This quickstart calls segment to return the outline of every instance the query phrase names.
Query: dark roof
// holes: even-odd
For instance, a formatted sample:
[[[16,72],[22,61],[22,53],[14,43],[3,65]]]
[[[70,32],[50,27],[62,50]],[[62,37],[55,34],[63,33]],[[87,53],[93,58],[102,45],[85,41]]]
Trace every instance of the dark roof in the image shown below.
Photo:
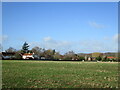
[[[3,57],[4,56],[15,55],[15,52],[2,52]]]

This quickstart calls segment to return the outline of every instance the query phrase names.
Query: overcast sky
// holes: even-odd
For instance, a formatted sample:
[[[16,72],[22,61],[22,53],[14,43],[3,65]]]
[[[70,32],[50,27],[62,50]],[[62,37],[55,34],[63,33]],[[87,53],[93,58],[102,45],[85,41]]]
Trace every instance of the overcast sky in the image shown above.
[[[60,2],[56,3],[52,2],[45,3],[41,2],[28,2],[24,3],[26,2],[11,3],[5,2],[1,5],[3,5],[2,10],[3,20],[2,25],[3,23],[3,32],[2,36],[3,42],[3,50],[7,49],[10,47],[16,48],[17,50],[20,49],[25,41],[30,44],[30,49],[35,46],[38,46],[42,48],[49,49],[55,49],[61,53],[64,53],[68,51],[72,50],[77,53],[81,53],[100,52],[113,52],[117,51],[117,47],[118,27],[118,3],[116,2],[83,2]]]

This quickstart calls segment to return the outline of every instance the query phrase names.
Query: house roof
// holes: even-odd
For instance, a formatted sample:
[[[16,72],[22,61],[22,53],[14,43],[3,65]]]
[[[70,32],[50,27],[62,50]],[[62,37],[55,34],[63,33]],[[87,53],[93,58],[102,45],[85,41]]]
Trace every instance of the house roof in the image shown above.
[[[22,54],[25,55],[34,55],[31,53],[24,53],[26,54]]]
[[[2,52],[3,57],[4,56],[8,56],[15,55],[15,52]]]
[[[106,57],[112,59],[117,57]]]

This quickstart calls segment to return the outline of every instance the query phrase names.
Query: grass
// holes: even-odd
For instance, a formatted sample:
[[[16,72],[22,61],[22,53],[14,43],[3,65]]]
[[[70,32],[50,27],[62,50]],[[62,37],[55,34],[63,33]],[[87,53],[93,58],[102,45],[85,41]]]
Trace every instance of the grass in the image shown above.
[[[59,61],[35,61],[11,60],[5,60],[3,61],[2,62],[2,87],[5,88],[118,88],[118,63],[108,62],[110,63],[92,62],[81,62]]]

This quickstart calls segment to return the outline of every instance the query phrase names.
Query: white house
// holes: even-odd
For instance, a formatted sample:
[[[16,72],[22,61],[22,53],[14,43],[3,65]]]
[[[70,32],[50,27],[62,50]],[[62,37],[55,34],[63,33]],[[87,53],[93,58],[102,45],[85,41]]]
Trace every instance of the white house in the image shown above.
[[[35,54],[33,53],[26,53],[22,55],[22,58],[25,59],[34,59],[33,55]]]

